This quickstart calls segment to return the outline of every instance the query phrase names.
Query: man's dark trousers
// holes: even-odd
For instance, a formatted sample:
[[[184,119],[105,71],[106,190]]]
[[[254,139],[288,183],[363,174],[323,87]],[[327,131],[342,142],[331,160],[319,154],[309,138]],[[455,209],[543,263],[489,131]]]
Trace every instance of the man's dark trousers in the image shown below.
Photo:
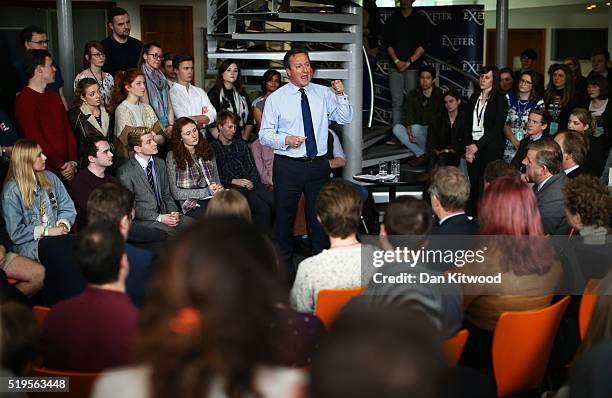
[[[273,178],[276,215],[276,222],[275,235],[281,256],[288,268],[291,279],[295,276],[295,270],[292,262],[293,248],[293,228],[299,199],[302,192],[304,193],[306,202],[306,213],[314,255],[329,247],[329,241],[321,225],[317,220],[315,206],[318,193],[325,184],[330,181],[330,166],[326,156],[319,156],[312,160],[275,155],[273,169]]]

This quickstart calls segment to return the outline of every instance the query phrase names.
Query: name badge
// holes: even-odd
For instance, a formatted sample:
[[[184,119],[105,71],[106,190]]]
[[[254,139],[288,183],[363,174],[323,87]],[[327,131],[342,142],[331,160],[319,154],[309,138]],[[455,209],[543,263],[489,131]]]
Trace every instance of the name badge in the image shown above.
[[[551,122],[550,125],[550,129],[549,131],[550,135],[556,135],[557,131],[558,133],[558,128],[559,126],[557,122]]]

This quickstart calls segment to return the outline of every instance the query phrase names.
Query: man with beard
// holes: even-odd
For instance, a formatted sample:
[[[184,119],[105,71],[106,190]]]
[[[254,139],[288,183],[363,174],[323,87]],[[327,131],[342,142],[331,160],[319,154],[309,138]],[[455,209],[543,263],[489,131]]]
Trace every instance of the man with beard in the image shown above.
[[[142,48],[142,42],[130,36],[131,25],[128,12],[124,9],[116,7],[109,11],[108,16],[108,26],[111,32],[109,36],[101,41],[106,51],[106,61],[103,67],[104,71],[110,74],[114,77],[118,71],[136,67],[139,59]]]

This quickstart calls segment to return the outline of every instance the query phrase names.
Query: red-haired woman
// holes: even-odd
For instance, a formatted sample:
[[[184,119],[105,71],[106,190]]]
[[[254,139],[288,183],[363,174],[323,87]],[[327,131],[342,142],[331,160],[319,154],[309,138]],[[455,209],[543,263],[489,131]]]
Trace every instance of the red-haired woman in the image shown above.
[[[554,290],[560,280],[562,271],[559,263],[544,231],[534,192],[526,183],[515,177],[501,177],[493,181],[486,189],[479,203],[480,241],[476,248],[483,250],[484,261],[480,262],[476,261],[454,270],[469,276],[500,276],[500,282],[484,283],[464,283],[464,302],[465,316],[471,335],[463,359],[466,364],[490,372],[490,350],[493,331],[500,315],[507,311],[526,311],[545,307],[551,304]]]
[[[200,133],[195,122],[187,117],[181,117],[174,123],[170,146],[171,150],[167,155],[166,160],[169,185],[173,197],[181,203],[182,210],[186,215],[196,218],[204,216],[209,200],[215,194],[223,189],[219,179],[218,171],[212,148]]]
[[[115,149],[116,160],[115,164],[119,165],[129,157],[129,152],[127,142],[127,138],[130,132],[138,130],[142,132],[154,132],[157,145],[162,145],[165,141],[162,127],[153,109],[147,104],[143,102],[146,90],[144,73],[139,69],[133,68],[125,71],[121,71],[116,75],[112,101],[115,111],[115,134],[118,139],[117,145]]]

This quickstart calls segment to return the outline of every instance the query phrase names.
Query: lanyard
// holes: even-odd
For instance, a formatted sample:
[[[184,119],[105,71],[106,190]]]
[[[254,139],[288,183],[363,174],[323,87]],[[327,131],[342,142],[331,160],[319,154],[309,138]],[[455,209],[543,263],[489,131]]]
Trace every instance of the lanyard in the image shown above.
[[[476,109],[477,123],[480,128],[481,124],[481,121],[486,107],[489,99],[485,100],[484,104],[481,109],[480,106],[481,100],[480,98],[477,100]]]

